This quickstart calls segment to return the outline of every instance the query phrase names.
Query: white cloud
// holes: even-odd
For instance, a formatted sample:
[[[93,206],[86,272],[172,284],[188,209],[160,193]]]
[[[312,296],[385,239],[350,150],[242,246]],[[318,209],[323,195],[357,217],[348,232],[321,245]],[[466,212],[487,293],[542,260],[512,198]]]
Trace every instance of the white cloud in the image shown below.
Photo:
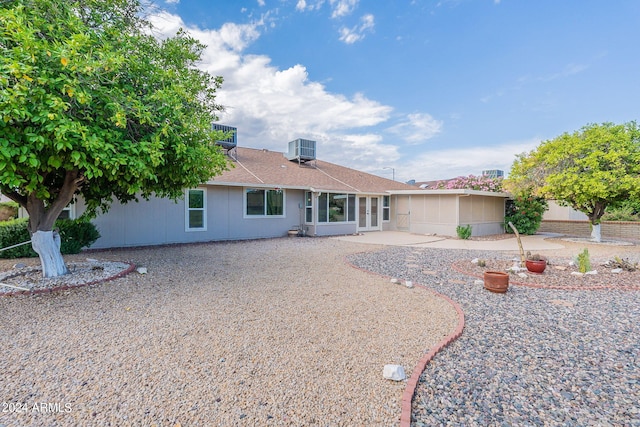
[[[409,114],[406,119],[388,129],[391,132],[399,136],[409,143],[414,144],[420,143],[430,139],[442,131],[443,123],[426,113],[415,113],[413,114]]]
[[[330,0],[330,4],[333,9],[331,17],[333,18],[337,18],[345,16],[350,15],[356,7],[359,1],[360,0]]]
[[[533,138],[526,141],[518,141],[501,145],[442,150],[436,150],[423,152],[419,155],[402,163],[401,167],[396,167],[396,177],[400,180],[406,181],[412,179],[419,181],[426,181],[452,178],[457,176],[480,175],[482,170],[495,169],[504,170],[508,174],[517,154],[530,151],[538,146],[541,140],[540,138]]]
[[[589,68],[587,65],[581,64],[572,64],[574,63],[566,65],[564,69],[559,72],[548,75],[540,78],[539,80],[546,82],[558,79],[569,77],[580,73],[585,70]]]
[[[168,4],[179,4],[180,2],[180,0],[165,0],[165,3]]]
[[[218,31],[208,30],[202,30],[195,28],[188,28],[181,18],[173,14],[166,12],[160,12],[148,17],[149,21],[154,25],[154,34],[161,38],[173,35],[181,28],[187,28],[190,34],[207,44],[210,49],[241,51],[258,38],[260,34],[258,28],[264,25],[264,19],[250,24],[245,24],[225,23]]]
[[[393,109],[358,93],[348,96],[329,92],[321,83],[309,80],[306,68],[299,64],[282,70],[273,66],[269,57],[262,55],[247,55],[242,52],[245,47],[260,36],[261,23],[241,25],[227,23],[217,30],[203,30],[192,27],[186,28],[190,34],[208,46],[203,53],[201,68],[215,75],[224,76],[224,82],[216,100],[227,108],[220,115],[220,122],[238,127],[238,142],[242,146],[286,151],[288,141],[298,138],[316,139],[323,160],[344,164],[348,161],[350,167],[367,166],[380,159],[397,158],[397,147],[383,144],[381,136],[372,134],[367,128],[381,124],[389,119]],[[164,13],[150,18],[157,31],[166,37],[186,25],[178,16]],[[359,128],[365,129],[362,133],[352,131]]]
[[[309,79],[305,65],[298,64],[285,69],[280,69],[271,64],[271,59],[264,55],[248,55],[243,52],[246,47],[259,37],[267,19],[263,17],[259,22],[242,25],[228,23],[216,30],[204,30],[193,27],[186,28],[192,36],[208,45],[203,54],[201,68],[225,78],[216,100],[227,108],[220,115],[220,122],[238,127],[238,142],[240,146],[267,149],[284,152],[288,147],[287,143],[297,137],[317,140],[319,159],[387,177],[390,172],[383,167],[395,167],[395,176],[398,181],[442,179],[461,175],[480,174],[483,169],[497,169],[509,170],[516,154],[536,148],[540,140],[479,148],[421,151],[417,154],[405,144],[398,142],[385,142],[381,128],[401,136],[413,145],[443,132],[444,124],[427,113],[416,112],[405,117],[395,124],[390,123],[394,109],[358,93],[350,96],[330,92],[320,83]],[[150,17],[159,36],[170,36],[186,24],[177,16],[166,13]]]
[[[317,0],[309,2],[310,1],[304,0],[298,0],[296,3],[295,9],[302,12],[306,10],[310,11],[314,10],[318,10],[322,7],[325,2],[325,0]]]
[[[375,24],[374,15],[368,14],[361,17],[361,24],[351,28],[342,27],[339,31],[340,35],[339,39],[347,44],[352,44],[363,39],[365,37],[365,33],[373,31]]]

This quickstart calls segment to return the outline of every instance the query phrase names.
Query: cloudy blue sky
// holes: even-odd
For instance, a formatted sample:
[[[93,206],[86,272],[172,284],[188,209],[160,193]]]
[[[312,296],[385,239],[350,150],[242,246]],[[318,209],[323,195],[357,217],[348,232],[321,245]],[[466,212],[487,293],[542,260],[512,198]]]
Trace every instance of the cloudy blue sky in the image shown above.
[[[516,154],[535,148],[540,142],[589,124],[608,121],[620,123],[640,118],[640,1],[630,0],[169,0],[158,0],[150,17],[159,35],[173,33],[181,26],[208,46],[200,67],[225,78],[217,99],[226,109],[219,122],[238,127],[239,146],[286,151],[288,141],[298,138],[316,139],[318,158],[390,178],[394,167],[396,180],[432,180],[479,173],[485,168],[509,170]]]

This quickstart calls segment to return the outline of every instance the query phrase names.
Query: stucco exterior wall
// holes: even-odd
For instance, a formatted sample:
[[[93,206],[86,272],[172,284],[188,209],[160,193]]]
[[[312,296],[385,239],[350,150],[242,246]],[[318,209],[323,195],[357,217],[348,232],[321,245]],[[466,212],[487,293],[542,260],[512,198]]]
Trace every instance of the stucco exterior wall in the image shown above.
[[[494,234],[499,234],[504,232],[504,224],[505,198],[479,196],[471,195],[473,196],[463,197],[459,197],[459,225],[472,225],[472,236],[478,236]]]
[[[420,234],[433,234],[453,236],[457,235],[456,229],[458,225],[472,225],[472,236],[479,236],[493,234],[501,234],[504,230],[503,226],[505,199],[501,197],[474,195],[444,194],[413,194],[409,195],[397,195],[395,221],[391,223],[392,229],[401,230],[400,223],[408,224],[408,231]],[[403,216],[406,211],[406,218]]]
[[[579,211],[574,210],[570,207],[565,206],[561,206],[555,201],[552,200],[548,202],[548,210],[544,212],[543,216],[543,220],[562,221],[587,221],[588,219],[587,215]]]

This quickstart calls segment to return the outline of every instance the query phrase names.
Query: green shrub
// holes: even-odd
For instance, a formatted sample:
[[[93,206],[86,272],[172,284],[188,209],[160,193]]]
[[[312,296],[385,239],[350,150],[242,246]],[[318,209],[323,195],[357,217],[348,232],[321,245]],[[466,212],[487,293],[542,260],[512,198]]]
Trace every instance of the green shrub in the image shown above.
[[[640,221],[640,200],[637,198],[629,198],[621,202],[608,206],[604,215],[602,218],[603,221]]]
[[[0,223],[0,248],[4,248],[7,247],[30,240],[31,238],[27,228],[28,222],[28,218],[21,218]],[[34,257],[38,255],[33,250],[30,244],[26,244],[0,252],[0,258],[11,258]]]
[[[507,200],[505,215],[505,230],[509,233],[513,233],[512,229],[507,224],[511,221],[520,234],[527,235],[532,235],[536,233],[541,224],[543,214],[548,207],[547,201],[544,198],[532,196],[519,196],[512,200]]]
[[[59,231],[61,238],[61,250],[62,254],[76,254],[80,252],[83,247],[88,247],[96,241],[100,236],[94,224],[84,219],[78,219],[74,220],[66,219],[61,219],[56,221],[55,226]]]
[[[54,228],[58,228],[61,238],[61,254],[76,254],[80,252],[83,247],[88,247],[96,241],[100,236],[95,226],[89,221],[82,219],[71,220],[67,219],[61,219],[56,221]],[[27,241],[31,239],[30,235],[27,228],[28,222],[28,218],[21,218],[19,219],[0,223],[0,249]],[[36,257],[37,253],[32,249],[31,244],[26,244],[4,251],[0,252],[0,258],[9,258]]]
[[[640,221],[640,215],[634,211],[633,207],[629,206],[624,206],[614,209],[608,209],[601,219],[604,221]]]
[[[460,225],[456,227],[456,231],[459,238],[466,240],[470,238],[472,234],[472,227],[471,225],[463,226]]]

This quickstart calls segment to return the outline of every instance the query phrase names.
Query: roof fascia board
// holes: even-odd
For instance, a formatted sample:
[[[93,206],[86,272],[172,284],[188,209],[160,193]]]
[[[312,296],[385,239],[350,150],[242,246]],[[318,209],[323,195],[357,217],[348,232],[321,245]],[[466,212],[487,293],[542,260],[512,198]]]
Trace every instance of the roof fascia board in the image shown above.
[[[307,191],[328,193],[347,194],[370,195],[378,196],[389,195],[389,192],[365,192],[352,190],[348,191],[344,189],[321,188],[312,186],[296,186],[275,184],[263,183],[256,183],[228,182],[214,181],[210,180],[205,183],[206,185],[217,186],[240,187],[263,188],[275,188],[297,190],[303,190]]]
[[[450,189],[446,190],[389,190],[388,193],[395,195],[472,195],[481,196],[498,197],[507,198],[512,197],[511,194],[503,192],[495,192],[475,190],[465,189]]]

